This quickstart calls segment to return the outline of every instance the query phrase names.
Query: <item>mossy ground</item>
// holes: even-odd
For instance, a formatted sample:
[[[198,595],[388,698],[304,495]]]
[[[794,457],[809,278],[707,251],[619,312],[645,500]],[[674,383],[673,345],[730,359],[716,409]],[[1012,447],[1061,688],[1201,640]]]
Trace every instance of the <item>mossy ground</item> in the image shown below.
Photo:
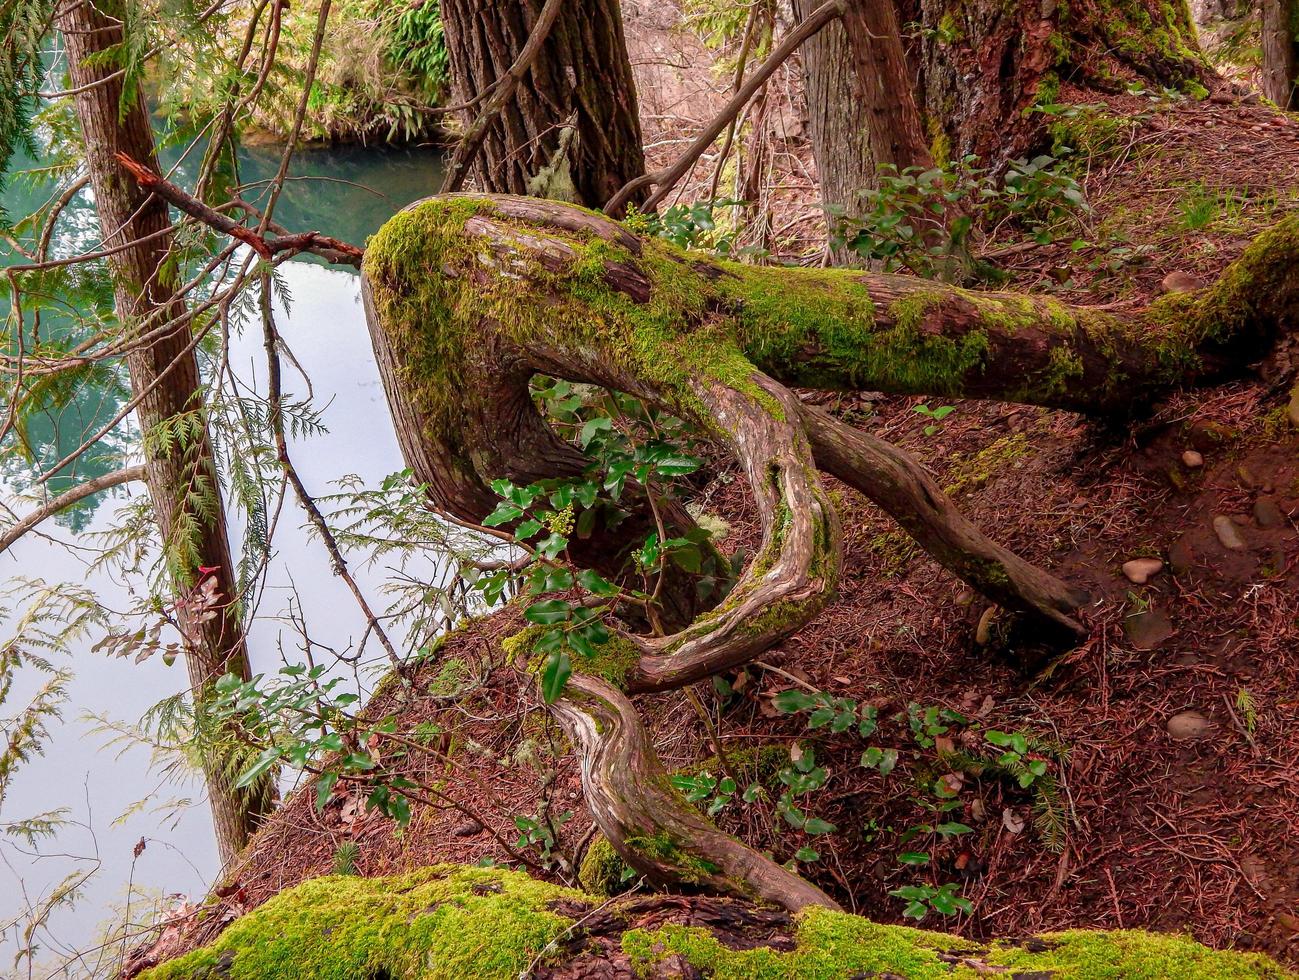
[[[143,980],[220,977],[236,980],[374,980],[440,980],[444,978],[516,978],[536,966],[574,955],[550,945],[575,933],[581,919],[557,911],[598,905],[581,892],[533,880],[521,871],[442,865],[391,878],[321,877],[298,885],[235,922],[212,944],[143,974]],[[709,978],[840,978],[857,975],[892,974],[912,980],[960,980],[1005,971],[1037,972],[1061,980],[1128,980],[1174,978],[1223,980],[1287,976],[1264,956],[1207,950],[1185,936],[1127,932],[1067,932],[1026,943],[982,946],[944,934],[873,923],[858,916],[812,908],[796,917],[796,949],[782,953],[766,947],[739,951],[728,949],[706,930],[669,924],[647,929],[631,928],[621,936],[621,949],[638,973],[649,976],[666,957],[677,955]]]

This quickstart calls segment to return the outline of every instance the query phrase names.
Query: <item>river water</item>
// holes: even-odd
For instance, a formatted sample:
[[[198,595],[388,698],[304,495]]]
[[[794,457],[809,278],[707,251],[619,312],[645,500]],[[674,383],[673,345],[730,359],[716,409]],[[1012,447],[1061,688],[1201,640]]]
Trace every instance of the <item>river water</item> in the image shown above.
[[[62,808],[73,823],[35,848],[0,837],[0,926],[40,905],[70,875],[82,884],[76,901],[55,911],[38,937],[44,959],[92,946],[101,924],[117,918],[128,901],[137,920],[163,896],[201,897],[219,867],[199,780],[166,781],[145,747],[115,745],[91,714],[133,724],[151,705],[186,688],[183,664],[167,667],[156,657],[139,664],[93,652],[89,641],[54,659],[74,673],[70,699],[43,755],[20,770],[3,802],[0,822]],[[297,259],[279,267],[291,301],[280,303],[276,322],[305,374],[327,432],[291,444],[296,465],[312,494],[328,493],[334,480],[353,473],[368,488],[403,466],[365,328],[356,272]],[[291,231],[317,230],[360,244],[400,207],[435,190],[441,179],[440,157],[435,150],[347,147],[299,151],[275,217]],[[312,636],[340,649],[360,639],[365,623],[341,580],[332,576],[322,546],[304,530],[302,513],[289,501],[278,529],[264,597],[248,638],[255,671],[274,671],[295,652],[299,638],[286,615],[292,609],[309,621]],[[119,490],[60,523],[44,526],[46,537],[28,536],[0,558],[0,584],[26,577],[85,585],[110,609],[126,609],[144,587],[138,577],[87,571],[86,535],[109,526],[127,494]],[[82,434],[111,417],[121,401],[88,386],[58,415],[32,424],[38,455],[47,460],[78,445]],[[92,203],[87,193],[70,207],[55,240],[55,254],[72,254],[97,240]],[[232,338],[231,359],[239,378],[256,387],[265,375],[259,328]],[[278,167],[280,147],[249,147],[241,151],[241,179],[264,180]],[[375,609],[384,607],[383,586],[393,571],[381,565],[355,565],[353,570]],[[0,200],[12,218],[24,214],[47,195],[20,181],[13,181]],[[24,488],[31,474],[10,464],[0,475],[0,494]],[[21,676],[9,704],[0,707],[0,718],[11,715],[38,677]],[[286,365],[285,395],[306,396],[307,388],[296,371]],[[0,975],[10,968],[13,931],[0,946]],[[128,427],[109,440],[109,448],[130,448],[134,437]],[[17,595],[0,603],[12,610],[0,637],[9,637]],[[47,976],[25,962],[13,968],[18,976]],[[80,966],[101,972],[110,964],[90,956]],[[0,241],[0,265],[16,261]],[[71,478],[73,482],[94,474],[94,463]],[[174,808],[168,802],[190,797],[192,805]]]

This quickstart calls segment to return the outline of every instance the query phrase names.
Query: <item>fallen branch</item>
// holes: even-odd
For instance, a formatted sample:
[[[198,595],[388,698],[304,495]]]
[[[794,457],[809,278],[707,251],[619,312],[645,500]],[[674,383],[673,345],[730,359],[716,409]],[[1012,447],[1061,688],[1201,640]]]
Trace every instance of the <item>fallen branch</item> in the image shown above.
[[[794,29],[759,67],[718,114],[672,165],[663,170],[636,178],[626,184],[606,202],[603,210],[609,214],[618,214],[635,192],[645,186],[653,185],[657,188],[642,208],[647,212],[656,207],[666,195],[690,170],[699,158],[726,128],[781,64],[789,58],[803,43],[845,12],[846,0],[827,0]]]
[[[283,252],[314,254],[336,264],[346,264],[359,268],[364,255],[363,248],[314,231],[265,237],[225,214],[213,208],[122,152],[114,155],[141,187],[149,190],[179,210],[217,231],[248,245],[263,259],[268,260]]]

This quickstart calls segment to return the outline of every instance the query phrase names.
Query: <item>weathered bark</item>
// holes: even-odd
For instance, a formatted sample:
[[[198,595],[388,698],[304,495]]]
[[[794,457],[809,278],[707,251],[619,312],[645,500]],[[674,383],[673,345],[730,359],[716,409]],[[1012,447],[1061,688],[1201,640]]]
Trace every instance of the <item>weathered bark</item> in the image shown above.
[[[1264,95],[1282,109],[1299,109],[1299,98],[1296,94],[1296,82],[1299,78],[1299,4],[1294,0],[1261,0],[1262,89]]]
[[[822,203],[827,210],[828,232],[833,235],[841,215],[854,218],[861,213],[859,191],[875,185],[878,165],[868,133],[869,113],[865,95],[856,73],[852,50],[842,22],[830,25],[806,42],[801,50],[802,72],[811,146],[816,164]],[[817,5],[816,0],[792,0],[796,17],[803,20]],[[847,265],[853,262],[853,253],[844,245],[830,252],[835,265]]]
[[[628,181],[644,174],[644,160],[634,84],[625,44],[618,0],[576,0],[563,6],[525,82],[489,123],[474,173],[485,191],[549,197],[598,208]],[[505,77],[525,46],[543,5],[542,0],[444,0],[441,10],[457,102],[470,102]]]
[[[801,411],[818,467],[858,490],[889,513],[929,554],[965,582],[976,584],[987,597],[1008,609],[1029,614],[1041,623],[1054,623],[1064,635],[1075,636],[1084,632],[1073,614],[1086,600],[1086,593],[1069,586],[986,538],[976,527],[960,514],[952,501],[922,467],[897,447],[838,421],[820,409],[804,405]]]
[[[1027,151],[1042,133],[1043,117],[1030,111],[1037,101],[1054,101],[1060,80],[1117,92],[1131,78],[1157,85],[1180,86],[1188,82],[1210,83],[1213,73],[1200,53],[1195,27],[1184,2],[1167,3],[1162,0],[1133,0],[1120,4],[1081,0],[1005,4],[997,0],[900,0],[900,21],[921,26],[910,42],[921,71],[922,104],[929,126],[944,133],[951,146],[946,156],[954,160],[972,152],[994,167]]]
[[[584,797],[602,833],[626,862],[657,885],[681,885],[770,902],[793,911],[808,906],[839,907],[818,888],[716,827],[673,788],[632,703],[619,690],[593,677],[575,674],[552,709],[579,753]]]
[[[916,102],[913,78],[907,64],[894,0],[848,0],[843,17],[843,26],[867,120],[867,137],[876,165],[891,165],[900,171],[913,166],[926,168],[933,164]]]
[[[818,464],[870,494],[949,569],[995,600],[1073,634],[1079,593],[982,538],[903,453],[801,406],[784,384],[1002,400],[1104,413],[1126,411],[1178,386],[1238,374],[1291,324],[1299,305],[1299,278],[1289,272],[1299,249],[1299,220],[1292,217],[1258,239],[1212,288],[1171,297],[1119,317],[1031,295],[975,292],[902,277],[837,270],[755,267],[713,260],[635,235],[597,214],[537,200],[462,196],[425,200],[393,219],[371,241],[362,272],[370,330],[405,456],[439,507],[461,514],[490,509],[489,479],[511,472],[545,469],[536,447],[557,458],[566,452],[527,399],[527,381],[535,372],[626,391],[681,417],[728,449],[743,467],[762,522],[763,544],[724,603],[667,637],[623,636],[617,643],[634,661],[613,672],[630,692],[673,689],[745,662],[810,621],[834,593],[840,566],[841,528],[815,471]],[[610,761],[631,757],[603,737],[626,711],[601,688],[579,680],[571,701],[556,709],[579,745],[591,809],[610,840],[642,837],[644,829],[682,827],[674,800],[613,777]],[[639,855],[640,867],[680,882],[721,858],[710,837],[675,833],[670,861]],[[807,902],[806,894],[786,881],[760,883],[761,867],[746,882],[791,909]],[[647,745],[633,752],[653,770]]]
[[[200,583],[202,565],[215,580],[221,603],[216,615],[200,624],[201,638],[185,652],[195,708],[201,712],[216,679],[229,672],[247,679],[250,673],[213,451],[204,423],[196,427],[198,438],[178,438],[170,450],[150,435],[181,416],[202,415],[201,385],[191,330],[184,324],[128,352],[127,364],[146,450],[146,481],[177,597],[184,597]],[[166,203],[139,187],[113,155],[122,152],[156,172],[158,168],[151,124],[142,93],[124,101],[122,79],[114,76],[116,65],[102,59],[103,52],[122,42],[122,0],[65,3],[57,24],[64,35],[89,172],[106,248],[137,240],[139,244],[113,255],[116,309],[125,331],[151,330],[184,316],[185,306],[171,297],[177,282],[167,268],[171,222]],[[219,756],[203,760],[219,850],[224,861],[238,852],[275,801],[274,784],[269,775],[243,791],[232,787],[237,773]],[[209,506],[195,506],[194,495],[206,496]]]

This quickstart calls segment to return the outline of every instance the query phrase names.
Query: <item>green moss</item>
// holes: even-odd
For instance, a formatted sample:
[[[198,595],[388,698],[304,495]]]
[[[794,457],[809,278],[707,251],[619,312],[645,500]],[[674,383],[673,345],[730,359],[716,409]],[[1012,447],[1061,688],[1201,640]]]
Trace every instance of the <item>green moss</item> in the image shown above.
[[[358,980],[386,975],[392,978],[514,977],[570,926],[572,921],[545,909],[547,904],[561,899],[580,900],[582,893],[540,882],[518,873],[492,869],[440,865],[393,878],[324,877],[310,880],[273,898],[254,912],[235,921],[213,944],[145,973],[148,980],[218,976],[232,980]]]
[[[1027,433],[1018,432],[1000,438],[968,459],[956,464],[952,470],[952,481],[945,488],[945,492],[954,497],[969,490],[983,487],[1000,470],[1029,455],[1032,449]]]
[[[1206,950],[1188,937],[1134,932],[1067,932],[1016,945],[998,943],[985,947],[947,935],[898,926],[883,926],[849,914],[814,908],[806,910],[798,917],[796,950],[780,953],[767,948],[731,951],[702,929],[670,925],[654,930],[635,930],[624,933],[622,945],[636,969],[648,977],[656,965],[674,954],[714,980],[835,980],[847,976],[894,975],[914,980],[964,980],[1011,971],[1050,975],[1053,980],[1209,980],[1284,977],[1284,972],[1263,956]]]
[[[695,856],[682,847],[680,843],[664,830],[654,835],[629,837],[625,842],[629,848],[654,862],[671,865],[682,880],[694,883],[702,883],[719,873],[721,869],[713,863]]]
[[[597,653],[596,657],[574,656],[573,669],[577,672],[600,678],[620,689],[625,688],[627,676],[640,660],[641,653],[626,636],[611,631],[610,640],[596,647]],[[503,639],[500,645],[510,659],[527,659],[531,670],[539,671],[545,662],[546,655],[534,655],[534,646],[540,636],[555,627],[531,625],[521,631]]]
[[[389,878],[321,877],[296,886],[232,923],[213,943],[143,974],[141,980],[290,980],[460,980],[511,980],[545,957],[549,945],[571,932],[597,901],[578,891],[537,881],[518,871],[440,865]],[[635,969],[648,976],[668,957],[677,956],[708,977],[754,980],[835,980],[854,975],[891,974],[914,980],[970,980],[993,973],[1048,973],[1056,980],[1279,980],[1288,974],[1262,955],[1212,951],[1181,935],[1074,931],[1027,940],[983,945],[940,933],[880,924],[844,913],[812,908],[796,916],[796,949],[781,953],[766,947],[731,951],[705,930],[674,925],[626,931],[621,942]],[[562,901],[567,915],[554,910]],[[660,847],[657,837],[646,846]]]
[[[586,850],[579,868],[578,879],[583,888],[592,895],[604,897],[611,897],[621,893],[627,889],[628,883],[624,881],[624,875],[629,867],[604,836],[597,833]]]
[[[789,749],[784,743],[774,743],[735,751],[727,750],[727,760],[739,779],[751,782],[768,783],[775,779],[781,769],[789,763]],[[697,775],[704,771],[718,773],[718,763],[715,756],[710,756],[704,760],[674,770],[674,774]]]

